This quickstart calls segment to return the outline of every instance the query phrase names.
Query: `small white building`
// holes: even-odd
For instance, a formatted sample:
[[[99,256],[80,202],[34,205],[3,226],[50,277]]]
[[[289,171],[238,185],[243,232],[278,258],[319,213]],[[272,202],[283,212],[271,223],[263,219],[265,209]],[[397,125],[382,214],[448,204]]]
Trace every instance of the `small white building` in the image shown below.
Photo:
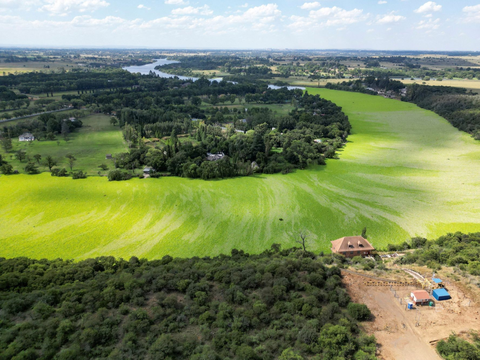
[[[430,296],[428,292],[424,290],[418,290],[411,292],[411,298],[416,305],[421,304],[427,304],[430,300]]]
[[[220,160],[226,155],[222,152],[218,153],[214,153],[216,154],[211,153],[207,153],[206,161],[215,161]]]
[[[33,141],[35,140],[34,136],[30,133],[25,133],[19,136],[19,141],[23,141],[21,142],[28,141]]]

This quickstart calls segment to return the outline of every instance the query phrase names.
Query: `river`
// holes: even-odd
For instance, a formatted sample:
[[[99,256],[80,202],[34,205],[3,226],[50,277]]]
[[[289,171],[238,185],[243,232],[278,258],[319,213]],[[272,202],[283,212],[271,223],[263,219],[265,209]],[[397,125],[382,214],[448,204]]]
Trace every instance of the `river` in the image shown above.
[[[166,78],[170,78],[177,77],[182,80],[191,80],[195,81],[199,79],[194,77],[188,77],[171,74],[165,73],[155,69],[158,66],[162,66],[170,64],[179,63],[178,61],[163,59],[156,59],[154,63],[138,66],[134,66],[124,67],[123,69],[132,73],[139,73],[143,75],[148,75],[151,71],[161,77]],[[305,90],[305,87],[291,86],[286,86],[288,90],[292,90],[297,89]],[[282,87],[274,85],[269,85],[268,87],[275,90],[277,89],[281,89]],[[222,78],[214,78],[208,80],[213,81],[217,81],[219,82],[223,80]]]

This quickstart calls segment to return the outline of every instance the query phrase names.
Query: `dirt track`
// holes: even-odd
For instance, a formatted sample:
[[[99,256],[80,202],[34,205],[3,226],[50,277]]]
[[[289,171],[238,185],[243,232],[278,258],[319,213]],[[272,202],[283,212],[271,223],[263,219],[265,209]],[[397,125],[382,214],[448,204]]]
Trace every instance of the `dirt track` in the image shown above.
[[[408,359],[437,360],[441,359],[430,342],[448,337],[453,332],[459,333],[473,329],[480,330],[479,319],[479,309],[473,302],[466,298],[464,293],[452,285],[449,289],[452,296],[452,300],[438,304],[437,308],[421,307],[415,311],[409,311],[405,309],[406,299],[412,290],[419,289],[415,287],[396,287],[397,299],[389,287],[377,287],[364,285],[364,277],[344,273],[344,282],[350,295],[355,302],[364,303],[369,307],[375,317],[373,321],[364,323],[364,327],[367,332],[375,335],[380,345],[378,357],[382,359],[392,359],[399,360]]]

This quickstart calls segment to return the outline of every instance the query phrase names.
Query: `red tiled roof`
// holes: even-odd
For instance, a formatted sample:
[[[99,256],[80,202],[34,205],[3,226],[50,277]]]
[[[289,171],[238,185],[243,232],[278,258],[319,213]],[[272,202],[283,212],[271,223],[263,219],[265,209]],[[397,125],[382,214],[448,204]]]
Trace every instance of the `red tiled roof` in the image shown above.
[[[371,251],[375,250],[373,246],[365,239],[361,236],[351,236],[349,237],[345,237],[332,241],[331,240],[332,246],[332,250],[335,252],[362,251]]]
[[[415,297],[417,300],[421,300],[430,299],[430,296],[428,292],[424,290],[419,290],[415,291],[412,291],[412,293]]]

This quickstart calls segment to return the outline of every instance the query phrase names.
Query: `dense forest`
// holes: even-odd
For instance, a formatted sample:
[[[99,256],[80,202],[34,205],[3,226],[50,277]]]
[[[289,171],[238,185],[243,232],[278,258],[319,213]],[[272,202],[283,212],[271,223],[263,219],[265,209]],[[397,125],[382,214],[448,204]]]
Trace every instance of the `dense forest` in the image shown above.
[[[274,173],[287,173],[296,168],[304,168],[311,164],[325,164],[325,158],[333,158],[337,149],[343,146],[351,127],[347,117],[338,106],[317,96],[304,95],[302,90],[271,89],[263,83],[246,81],[240,83],[210,81],[204,78],[194,81],[175,78],[160,78],[154,74],[143,76],[115,70],[95,71],[62,73],[51,76],[51,89],[57,90],[76,88],[77,93],[63,94],[60,100],[47,97],[31,101],[30,108],[21,111],[47,111],[59,106],[77,109],[78,117],[84,113],[96,113],[113,114],[112,124],[118,124],[130,149],[128,153],[115,154],[115,169],[110,177],[111,181],[131,178],[130,171],[143,166],[153,167],[152,177],[164,174],[206,179],[250,175],[255,172]],[[76,122],[64,122],[60,114],[41,114],[38,119],[2,125],[0,137],[4,143],[26,131],[31,132],[37,140],[55,140],[56,135],[65,135],[81,124]],[[46,74],[33,73],[14,76],[11,80],[4,80],[11,88],[38,87]],[[267,105],[288,104],[293,110],[288,114],[279,115]],[[129,79],[131,87],[120,87],[114,82]],[[81,90],[84,86],[89,88],[95,82],[94,90]],[[247,109],[241,103],[258,105]],[[167,140],[159,144],[159,139]]]
[[[375,359],[376,344],[375,338],[362,333],[357,322],[370,319],[370,312],[365,305],[352,303],[341,283],[341,274],[337,267],[329,265],[332,261],[332,256],[320,256],[298,249],[281,250],[279,245],[273,245],[271,249],[258,255],[250,255],[242,251],[232,250],[231,256],[182,259],[166,256],[162,259],[149,261],[133,257],[128,261],[111,257],[104,257],[77,262],[60,260],[0,259],[0,359],[91,359],[95,358],[128,359],[234,359],[251,360],[286,359]]]
[[[392,251],[408,249],[415,249],[415,252],[409,252],[404,256],[396,260],[401,264],[412,264],[425,265],[431,268],[437,268],[442,265],[451,266],[456,266],[472,275],[480,275],[480,233],[462,234],[464,233],[455,233],[442,236],[435,240],[429,240],[417,237],[412,239],[410,244],[406,243],[399,245],[389,245],[388,249]]]
[[[89,70],[83,69],[73,69],[68,72],[55,73],[31,72],[14,75],[0,76],[0,86],[18,89],[21,93],[34,94],[40,94],[44,93],[51,96],[54,92],[69,91],[77,91],[78,93],[91,92],[98,89],[114,89],[133,86],[138,84],[138,76],[120,69]]]
[[[193,131],[196,143],[190,141],[180,142],[176,134],[191,130],[191,121],[158,121],[158,117],[152,117],[157,121],[152,124],[144,124],[149,118],[131,114],[131,110],[123,109],[120,123],[125,122],[124,137],[131,144],[132,150],[127,154],[117,154],[117,167],[128,169],[144,165],[152,166],[156,171],[167,171],[174,175],[195,178],[210,179],[252,174],[254,171],[267,173],[288,172],[295,168],[306,168],[310,163],[325,164],[324,159],[335,155],[335,150],[343,145],[351,128],[347,118],[338,106],[318,96],[302,95],[284,89],[300,106],[288,116],[277,117],[267,108],[258,108],[245,114],[246,118],[239,121],[235,119],[239,116],[227,109],[223,112],[219,109],[203,123],[199,124]],[[144,145],[140,139],[140,131],[159,136],[171,132],[170,140],[166,147],[153,149]],[[221,124],[232,121],[234,126],[228,125],[223,132]],[[218,155],[213,158],[206,157],[208,153]],[[149,109],[147,113],[154,113],[156,109]],[[234,128],[237,123],[242,130]],[[267,90],[272,93],[281,91]]]

